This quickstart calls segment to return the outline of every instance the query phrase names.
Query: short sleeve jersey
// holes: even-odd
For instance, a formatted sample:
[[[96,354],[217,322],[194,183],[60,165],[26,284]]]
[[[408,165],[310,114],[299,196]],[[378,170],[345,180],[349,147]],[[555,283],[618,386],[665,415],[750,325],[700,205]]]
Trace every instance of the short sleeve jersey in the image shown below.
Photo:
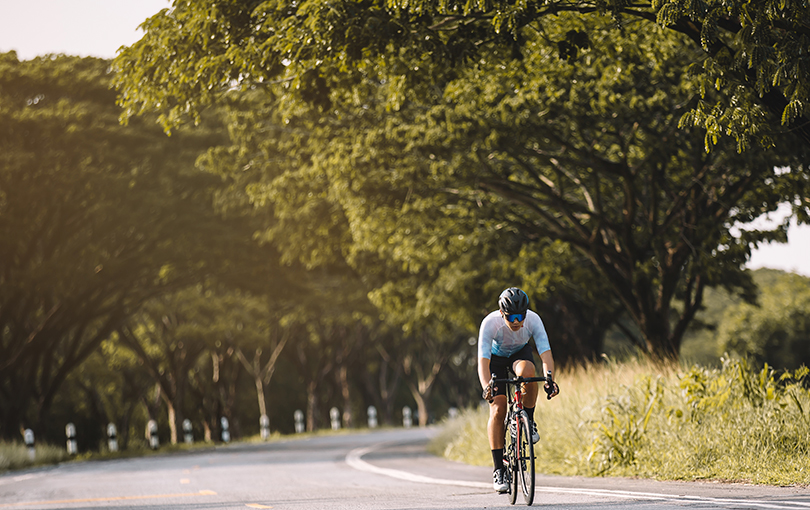
[[[478,348],[478,354],[479,358],[491,359],[492,355],[508,357],[516,353],[527,344],[532,337],[534,338],[538,354],[550,350],[547,334],[542,321],[538,314],[533,311],[529,310],[522,328],[517,331],[512,331],[502,317],[500,311],[496,310],[486,316],[483,320],[479,329]]]

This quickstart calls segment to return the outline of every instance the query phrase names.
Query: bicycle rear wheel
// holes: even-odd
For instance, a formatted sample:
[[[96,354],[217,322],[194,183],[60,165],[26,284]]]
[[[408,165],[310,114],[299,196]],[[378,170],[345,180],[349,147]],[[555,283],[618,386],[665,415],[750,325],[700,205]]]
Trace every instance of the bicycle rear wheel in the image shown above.
[[[528,416],[524,411],[519,414],[519,428],[517,441],[515,445],[518,459],[515,473],[515,478],[520,480],[520,483],[526,504],[530,506],[533,502],[535,491],[535,458],[531,433],[531,427]],[[517,492],[517,479],[513,485],[514,492]]]

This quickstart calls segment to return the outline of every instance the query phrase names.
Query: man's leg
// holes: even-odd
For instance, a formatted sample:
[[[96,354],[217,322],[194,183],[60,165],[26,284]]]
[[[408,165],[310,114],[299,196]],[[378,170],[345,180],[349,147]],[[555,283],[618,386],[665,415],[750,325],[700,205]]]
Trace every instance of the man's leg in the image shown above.
[[[505,492],[508,488],[504,481],[503,474],[503,458],[505,442],[505,434],[504,423],[507,407],[507,397],[504,395],[496,395],[490,405],[490,414],[487,426],[488,437],[493,459],[494,471],[494,487],[497,492]]]
[[[538,392],[538,383],[534,382],[524,385],[524,391],[522,401],[523,406],[532,423],[532,441],[536,443],[540,440],[534,422],[534,414]],[[513,364],[513,369],[516,375],[524,377],[535,377],[535,366],[532,362],[525,360],[518,360]]]
[[[492,450],[499,450],[503,451],[505,439],[504,423],[507,407],[507,399],[505,395],[496,395],[490,405],[490,413],[487,428],[489,443]],[[502,467],[502,464],[494,466],[497,468]]]

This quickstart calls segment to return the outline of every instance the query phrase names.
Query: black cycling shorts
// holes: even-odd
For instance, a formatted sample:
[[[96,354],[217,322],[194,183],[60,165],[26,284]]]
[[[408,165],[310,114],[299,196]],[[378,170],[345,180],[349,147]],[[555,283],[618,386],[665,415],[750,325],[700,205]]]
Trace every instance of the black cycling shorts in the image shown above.
[[[521,360],[525,360],[534,364],[534,360],[533,355],[535,351],[528,342],[523,348],[516,353],[508,357],[497,356],[493,354],[490,360],[490,371],[498,379],[505,379],[509,377],[508,370],[512,370],[515,362]],[[506,395],[506,384],[502,383],[495,383],[496,389],[493,390],[493,396],[500,395]]]

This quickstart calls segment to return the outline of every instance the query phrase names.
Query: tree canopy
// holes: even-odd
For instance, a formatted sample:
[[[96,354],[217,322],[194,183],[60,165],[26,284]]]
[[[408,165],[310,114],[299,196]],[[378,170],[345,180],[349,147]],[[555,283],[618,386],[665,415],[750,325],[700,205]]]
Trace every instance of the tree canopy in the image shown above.
[[[290,83],[267,84],[248,95],[259,100],[234,118],[231,147],[210,163],[241,182],[256,204],[263,204],[276,219],[265,233],[289,256],[314,265],[340,259],[364,279],[373,301],[393,320],[416,332],[427,319],[474,330],[486,306],[481,288],[495,295],[507,275],[526,277],[543,272],[538,266],[504,272],[512,259],[532,260],[531,253],[557,241],[574,249],[583,263],[599,273],[604,299],[590,299],[592,311],[607,301],[598,323],[606,329],[622,309],[638,327],[638,345],[653,357],[677,357],[681,336],[701,304],[706,285],[748,286],[740,271],[754,243],[784,238],[784,229],[732,236],[731,228],[803,196],[807,147],[787,136],[779,153],[752,147],[740,154],[729,140],[718,140],[716,150],[705,153],[705,135],[688,126],[678,130],[678,120],[701,85],[681,71],[693,58],[666,29],[626,30],[621,36],[593,29],[608,21],[595,17],[585,21],[563,14],[542,36],[526,34],[521,44],[522,58],[505,66],[501,46],[479,50],[475,67],[443,68],[435,63],[417,61],[404,47],[397,62],[424,65],[433,82],[405,90],[396,110],[390,108],[393,83],[355,62],[341,76],[353,75],[352,94],[333,91],[310,103],[290,101]],[[547,45],[546,37],[562,37],[576,26],[591,33],[592,48],[581,56],[584,65],[572,66]],[[581,271],[580,295],[595,289],[593,274]],[[124,70],[125,96],[141,74]],[[536,294],[537,301],[553,300],[553,292]],[[456,301],[476,305],[455,307],[441,304]],[[118,65],[128,62],[125,50]]]
[[[223,89],[237,85],[263,87],[282,82],[301,99],[328,107],[336,90],[351,90],[372,74],[388,84],[388,102],[391,108],[433,86],[436,69],[474,67],[484,53],[495,54],[504,66],[518,65],[530,44],[540,37],[564,59],[574,63],[594,46],[597,33],[615,37],[627,30],[648,30],[658,25],[683,35],[680,47],[700,49],[683,67],[702,79],[703,87],[688,110],[682,112],[682,124],[702,126],[706,133],[707,150],[724,134],[735,138],[741,151],[756,141],[766,145],[780,142],[785,133],[794,132],[810,145],[810,67],[806,50],[810,44],[810,6],[800,0],[718,0],[695,2],[684,0],[627,1],[603,0],[554,0],[542,2],[423,0],[261,1],[211,0],[179,2],[144,22],[145,37],[121,53],[115,63],[123,73],[121,102],[129,114],[158,106],[168,127],[187,114],[194,116]],[[597,19],[601,22],[552,33],[564,13],[574,13],[579,20]],[[709,89],[719,89],[720,95],[705,97]]]
[[[0,55],[0,239],[0,396],[0,435],[14,435],[23,421],[42,422],[62,382],[133,312],[146,300],[214,275],[235,283],[264,273],[274,260],[272,251],[263,250],[264,263],[256,263],[257,246],[250,240],[250,226],[220,218],[210,205],[217,177],[196,170],[193,163],[200,152],[217,141],[220,134],[203,129],[168,138],[150,121],[140,118],[126,127],[120,126],[108,61],[63,56],[19,62],[13,52]],[[243,263],[250,257],[250,268]]]

